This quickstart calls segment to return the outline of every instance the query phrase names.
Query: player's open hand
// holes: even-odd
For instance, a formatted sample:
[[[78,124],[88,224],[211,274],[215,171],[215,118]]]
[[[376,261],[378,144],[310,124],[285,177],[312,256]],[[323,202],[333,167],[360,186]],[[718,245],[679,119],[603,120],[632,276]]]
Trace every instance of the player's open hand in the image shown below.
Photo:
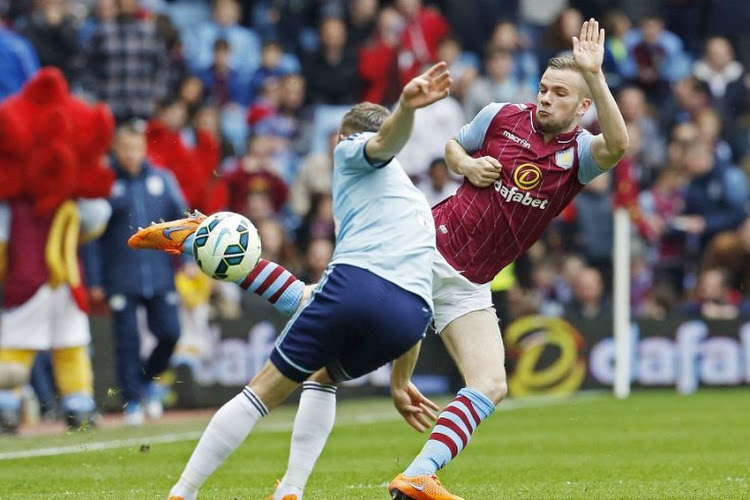
[[[427,71],[411,80],[403,89],[400,99],[400,104],[406,108],[415,109],[424,107],[448,96],[450,92],[451,82],[451,78],[445,62],[439,62],[433,66]]]
[[[573,48],[573,56],[579,68],[583,71],[594,73],[600,72],[603,62],[604,53],[605,31],[599,28],[599,23],[593,18],[583,23],[579,37],[572,36]]]
[[[484,156],[479,158],[471,158],[461,165],[461,174],[465,176],[469,181],[473,185],[480,188],[486,187],[491,185],[499,178],[502,171],[502,165],[497,158],[490,156]]]
[[[404,387],[391,387],[391,392],[394,404],[397,410],[407,422],[411,426],[420,433],[424,432],[432,426],[432,422],[437,421],[437,415],[433,412],[439,410],[439,406],[421,394],[421,392],[410,382]]]

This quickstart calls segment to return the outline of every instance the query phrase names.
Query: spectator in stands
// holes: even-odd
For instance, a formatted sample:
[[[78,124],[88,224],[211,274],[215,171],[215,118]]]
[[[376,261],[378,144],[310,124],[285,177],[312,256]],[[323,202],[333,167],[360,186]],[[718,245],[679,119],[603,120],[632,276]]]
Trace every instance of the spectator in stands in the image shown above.
[[[692,73],[697,78],[707,84],[710,90],[713,103],[727,125],[734,122],[736,110],[740,107],[744,93],[746,89],[743,81],[744,67],[735,57],[733,48],[726,38],[714,35],[706,40],[703,58],[695,62]]]
[[[513,72],[514,62],[512,52],[489,45],[484,60],[484,67],[486,75],[475,80],[468,89],[464,104],[464,112],[467,117],[474,116],[489,102],[533,102],[536,94],[535,88],[530,87],[522,80],[517,79]]]
[[[328,151],[319,153],[311,153],[303,159],[297,178],[291,188],[290,199],[290,207],[296,216],[302,217],[310,211],[313,196],[324,194],[330,195],[333,169],[333,150],[337,143],[338,130],[334,130],[329,135],[329,144]]]
[[[723,268],[707,268],[700,271],[692,298],[681,308],[684,314],[692,315],[711,320],[726,319],[736,319],[740,316],[747,316],[750,312],[750,304],[735,290],[730,287],[728,271]]]
[[[320,46],[317,50],[304,56],[302,61],[304,72],[307,82],[307,103],[314,104],[346,105],[357,102],[361,95],[361,84],[358,73],[357,52],[347,45],[347,38],[346,25],[342,19],[334,17],[328,17],[321,20],[319,27]]]
[[[572,44],[571,39],[579,33],[580,27],[584,20],[582,14],[577,9],[570,7],[563,10],[558,14],[553,22],[546,28],[539,52],[540,55],[538,59],[539,63],[544,66],[549,58],[557,56],[570,55],[572,52]],[[544,70],[543,66],[540,71]]]
[[[388,107],[394,104],[400,93],[401,86],[399,80],[398,53],[405,21],[395,8],[386,7],[379,11],[376,29],[372,37],[359,49],[359,57],[358,74],[363,85],[362,100],[380,104]]]
[[[247,82],[254,71],[260,64],[260,52],[261,46],[259,37],[255,32],[239,24],[242,14],[242,5],[236,0],[216,0],[213,9],[213,19],[205,21],[196,27],[182,32],[185,48],[185,53],[189,69],[195,73],[202,71],[210,67],[212,62],[212,53],[216,40],[223,39],[227,41],[229,48],[229,65],[239,76],[242,81]]]
[[[25,82],[39,69],[39,61],[32,45],[26,38],[7,29],[0,19],[0,65],[3,69],[0,73],[0,101],[20,90]]]
[[[669,85],[679,80],[689,74],[689,58],[684,51],[681,39],[665,29],[663,19],[657,16],[649,15],[640,20],[639,27],[630,31],[625,38],[628,55],[622,69],[625,78],[635,83],[645,91],[650,102],[657,104],[669,95]]]
[[[612,308],[611,300],[606,296],[603,279],[600,273],[597,269],[590,267],[586,267],[580,271],[573,281],[573,299],[565,308],[564,316],[568,319],[574,321],[593,321],[611,318]]]
[[[226,174],[225,178],[229,191],[229,210],[236,212],[250,215],[255,212],[255,217],[251,216],[251,220],[255,220],[264,212],[261,210],[253,210],[252,203],[270,203],[270,208],[274,214],[279,214],[288,198],[288,187],[278,173],[278,167],[274,165],[272,156],[273,139],[267,136],[253,135],[248,140],[247,152],[237,162],[235,168]],[[256,199],[250,196],[257,195]]]
[[[255,97],[262,88],[264,83],[267,78],[273,78],[278,80],[285,74],[285,69],[282,65],[283,49],[280,43],[274,40],[269,40],[263,43],[260,65],[253,73],[250,79],[248,87],[249,102],[253,101]]]
[[[688,76],[674,83],[672,90],[672,95],[673,99],[669,99],[660,104],[654,103],[660,108],[661,114],[662,129],[666,131],[670,130],[678,124],[693,120],[697,116],[699,112],[709,107],[711,100],[710,92],[706,83],[699,80],[693,76]]]
[[[155,27],[137,18],[136,13],[138,5],[137,0],[119,0],[118,16],[115,22],[100,25],[93,33],[90,42],[83,46],[78,70],[82,90],[96,99],[105,102],[111,109],[118,123],[137,118],[150,118],[154,112],[158,101],[167,95],[168,62],[164,42],[158,38]]]
[[[638,164],[644,168],[644,172],[639,172],[639,180],[642,185],[650,185],[659,169],[663,166],[666,158],[666,146],[665,139],[660,130],[658,121],[654,118],[645,97],[645,93],[639,88],[635,86],[626,86],[620,90],[617,96],[619,107],[627,124],[637,126],[641,141],[639,150],[634,154]]]
[[[303,253],[307,252],[311,242],[316,239],[328,239],[333,243],[335,240],[335,231],[333,215],[333,203],[331,195],[323,193],[314,196],[311,201],[311,205],[310,209],[301,222],[297,229],[295,239],[297,246]]]
[[[476,79],[479,75],[480,64],[479,59],[475,54],[463,51],[461,43],[456,37],[448,36],[441,41],[438,46],[438,60],[447,62],[452,79],[451,94],[457,99],[463,103],[469,87]]]
[[[296,274],[301,272],[302,266],[300,263],[300,257],[293,241],[285,231],[283,226],[278,219],[270,218],[266,218],[261,220],[254,220],[263,244],[261,254],[261,258],[282,264],[287,269]]]
[[[607,289],[611,282],[612,264],[613,224],[612,213],[613,196],[611,187],[612,175],[602,175],[589,182],[574,200],[576,208],[579,251],[584,257],[589,266],[596,268],[600,272]]]
[[[510,20],[506,19],[498,23],[495,27],[489,40],[488,44],[495,48],[506,50],[512,53],[513,61],[513,74],[517,80],[535,89],[537,87],[540,75],[539,70],[539,60],[536,54],[531,48],[532,42],[525,36],[520,33],[516,24]],[[485,54],[489,48],[484,47]]]
[[[106,299],[111,310],[115,349],[117,378],[125,404],[125,423],[138,426],[143,423],[145,414],[142,402],[146,403],[145,410],[151,418],[161,417],[162,408],[154,378],[166,369],[180,332],[177,307],[178,301],[174,286],[174,264],[168,254],[135,251],[127,247],[127,241],[135,228],[148,225],[152,220],[179,218],[185,215],[186,205],[175,179],[169,172],[154,167],[146,158],[146,138],[144,128],[135,122],[118,127],[113,148],[112,166],[118,176],[109,201],[112,208],[112,215],[108,226],[101,238],[91,243],[87,250],[87,262],[88,282],[92,299],[99,301]],[[136,314],[138,307],[145,307],[149,330],[156,336],[158,343],[145,362],[140,359],[140,341]]]
[[[622,10],[614,9],[606,13],[604,19],[603,26],[607,35],[605,46],[605,58],[604,69],[607,75],[607,80],[610,85],[615,88],[619,88],[622,84],[623,74],[623,67],[627,59],[628,51],[625,42],[625,37],[632,27],[631,19]]]
[[[646,241],[646,259],[653,268],[656,279],[668,283],[676,290],[682,288],[684,273],[684,239],[681,232],[677,231],[673,221],[683,212],[685,179],[679,167],[669,165],[660,170],[653,185],[639,194],[638,204],[643,224],[640,229]]]
[[[449,34],[450,28],[446,20],[438,10],[423,6],[422,0],[396,0],[394,5],[406,22],[402,35],[398,60],[400,75],[400,84],[404,85],[421,72],[423,68],[435,62],[437,53],[438,43]]]
[[[363,45],[374,33],[378,16],[379,0],[352,0],[347,3],[346,20],[347,22],[348,42],[351,47],[356,49]]]
[[[118,14],[117,0],[96,0],[92,10],[78,30],[79,45],[89,44],[90,38],[99,26],[103,24],[115,22]]]
[[[187,113],[188,119],[192,119],[197,109],[203,103],[204,97],[204,90],[202,81],[199,77],[192,75],[187,75],[179,82],[176,88],[176,97],[185,105]]]
[[[220,172],[224,167],[224,160],[231,158],[235,154],[233,146],[221,129],[220,122],[220,113],[217,106],[209,104],[204,104],[196,110],[195,114],[192,121],[193,128],[203,130],[210,134],[217,143],[220,149],[221,163],[218,169]]]
[[[750,296],[750,216],[743,221],[738,230],[722,232],[713,239],[706,251],[701,265],[702,269],[723,268],[727,270],[731,287],[739,291],[746,297]]]
[[[308,245],[305,254],[305,265],[300,277],[306,283],[315,283],[321,280],[327,267],[331,260],[333,253],[334,245],[330,238],[320,237],[316,237],[311,240]]]
[[[199,72],[204,90],[204,97],[209,103],[222,107],[232,103],[244,106],[248,105],[248,90],[237,71],[232,68],[229,63],[230,51],[229,43],[225,39],[221,38],[215,41],[213,47],[213,57],[211,66]]]
[[[33,11],[21,33],[28,38],[34,47],[42,66],[54,66],[59,68],[63,73],[68,81],[72,81],[75,60],[79,51],[79,45],[76,21],[69,11],[70,7],[68,0],[44,0],[39,3],[38,8]]]
[[[429,167],[428,175],[416,185],[421,190],[431,207],[432,207],[455,193],[460,185],[457,181],[450,177],[450,172],[442,156],[432,160]]]
[[[722,126],[721,119],[717,111],[713,108],[709,107],[699,111],[694,118],[697,132],[697,138],[711,147],[714,155],[714,159],[716,163],[725,164],[734,164],[733,157],[733,153],[729,143],[722,138]]]
[[[686,233],[690,239],[699,245],[692,250],[699,253],[715,235],[722,231],[736,229],[744,219],[746,214],[745,209],[748,199],[747,181],[744,173],[734,166],[717,164],[714,159],[711,147],[703,142],[694,142],[686,147],[683,167],[689,181],[686,192],[684,213],[675,220],[676,225]]]

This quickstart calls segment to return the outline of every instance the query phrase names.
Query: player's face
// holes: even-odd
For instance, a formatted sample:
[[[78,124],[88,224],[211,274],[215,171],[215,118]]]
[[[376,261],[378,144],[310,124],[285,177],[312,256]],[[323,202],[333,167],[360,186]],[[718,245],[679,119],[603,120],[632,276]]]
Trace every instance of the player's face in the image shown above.
[[[573,129],[590,104],[590,100],[581,96],[580,87],[586,85],[580,74],[572,70],[547,69],[542,76],[539,86],[536,115],[538,127],[543,133],[557,134],[569,131]]]

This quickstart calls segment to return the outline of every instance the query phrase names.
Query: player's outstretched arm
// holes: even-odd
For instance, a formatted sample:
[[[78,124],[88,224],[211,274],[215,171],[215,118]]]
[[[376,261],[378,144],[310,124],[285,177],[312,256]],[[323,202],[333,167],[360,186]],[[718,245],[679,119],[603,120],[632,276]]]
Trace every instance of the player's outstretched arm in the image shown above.
[[[445,62],[440,62],[421,75],[414,78],[403,88],[396,110],[386,118],[376,135],[368,141],[365,147],[368,157],[377,161],[389,161],[402,149],[410,137],[413,126],[415,110],[429,105],[448,96],[450,92],[451,79]]]
[[[622,158],[629,144],[629,140],[624,120],[606,82],[602,68],[604,53],[605,30],[599,28],[599,23],[592,18],[583,23],[579,37],[573,37],[573,56],[589,88],[596,107],[602,133],[595,137],[591,146],[591,154],[597,165],[603,168],[611,168]]]
[[[439,410],[438,406],[426,397],[412,384],[410,380],[417,361],[421,345],[421,340],[415,346],[393,362],[391,374],[391,392],[394,405],[403,418],[417,431],[423,432],[431,427],[430,419],[435,423],[437,416],[432,410]]]

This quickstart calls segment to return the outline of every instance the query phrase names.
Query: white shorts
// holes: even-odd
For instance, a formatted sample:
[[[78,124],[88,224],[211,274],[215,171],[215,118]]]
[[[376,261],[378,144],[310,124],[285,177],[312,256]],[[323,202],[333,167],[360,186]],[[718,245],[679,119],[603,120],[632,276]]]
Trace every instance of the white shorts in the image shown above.
[[[26,302],[20,306],[5,310],[0,315],[0,348],[41,350],[85,346],[90,343],[90,326],[88,316],[78,306],[72,296],[69,287],[65,285],[53,289],[46,283]]]
[[[433,265],[433,286],[434,320],[436,330],[438,334],[452,321],[471,312],[485,310],[495,313],[491,296],[490,283],[482,284],[477,284],[470,281],[453,268],[436,249]]]

